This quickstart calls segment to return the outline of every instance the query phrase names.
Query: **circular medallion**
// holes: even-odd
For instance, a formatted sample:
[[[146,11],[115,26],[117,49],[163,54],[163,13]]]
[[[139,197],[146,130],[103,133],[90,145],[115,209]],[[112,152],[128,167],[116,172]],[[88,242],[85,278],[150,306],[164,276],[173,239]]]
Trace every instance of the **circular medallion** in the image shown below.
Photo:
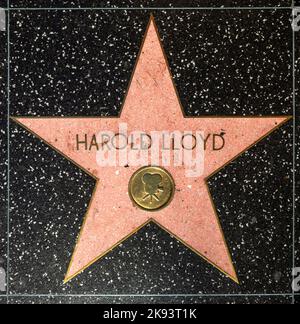
[[[173,198],[175,190],[175,183],[172,177],[169,172],[162,168],[158,167],[151,167],[144,167],[138,170],[131,178],[129,184],[129,194],[133,202],[139,207],[145,210],[150,211],[156,211],[166,207],[170,203]]]

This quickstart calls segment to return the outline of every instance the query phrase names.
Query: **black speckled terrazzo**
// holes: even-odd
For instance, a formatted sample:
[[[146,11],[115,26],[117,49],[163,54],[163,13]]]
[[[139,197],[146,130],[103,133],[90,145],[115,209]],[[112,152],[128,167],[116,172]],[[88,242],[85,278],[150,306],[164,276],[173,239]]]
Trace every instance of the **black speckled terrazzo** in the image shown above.
[[[248,10],[240,11],[204,11],[180,11],[154,12],[182,102],[188,114],[195,115],[233,115],[257,115],[288,114],[292,112],[292,38],[289,20],[290,12],[285,10],[265,11]],[[149,16],[148,11],[128,12],[100,11],[93,12],[87,11],[57,11],[25,12],[13,11],[12,16],[12,48],[15,58],[12,63],[18,71],[12,76],[13,82],[12,110],[14,115],[48,115],[51,106],[51,115],[82,115],[117,114],[121,106]],[[114,87],[113,92],[108,82],[113,82]],[[36,21],[39,25],[40,30],[33,26]],[[39,78],[42,73],[46,78]],[[30,53],[26,57],[23,52]]]
[[[210,180],[209,185],[241,283],[237,285],[154,225],[149,225],[66,285],[62,283],[95,183],[91,178],[46,145],[12,122],[10,138],[10,243],[9,294],[11,303],[262,303],[292,303],[291,289],[293,257],[293,122],[291,121],[268,137]],[[293,36],[290,23],[291,11],[286,9],[248,10],[200,10],[75,10],[10,11],[10,64],[10,116],[115,116],[121,107],[150,14],[154,14],[180,97],[188,115],[192,116],[211,115],[293,115]],[[266,1],[254,0],[246,2],[251,6],[290,6],[290,1]],[[121,297],[109,298],[97,295],[201,295],[202,297]],[[158,1],[114,1],[115,6],[157,5]],[[1,234],[4,250],[0,250],[5,264],[6,244],[6,218],[1,216]],[[238,1],[201,1],[201,6],[239,5]],[[10,1],[13,7],[33,7],[40,4],[36,1]],[[84,1],[85,6],[110,6],[109,1]],[[6,117],[1,118],[1,142],[6,143]],[[6,215],[6,181],[3,185],[1,212]],[[1,67],[6,76],[6,47],[0,49],[3,59]],[[67,2],[60,1],[59,7],[79,5],[81,1]],[[56,1],[48,1],[47,7],[57,7]],[[300,234],[298,217],[296,237],[298,244]],[[33,296],[59,294],[61,297],[37,297]],[[2,89],[0,100],[6,101],[6,92]],[[95,297],[70,297],[69,295],[95,295]],[[191,5],[192,1],[180,1],[181,5]],[[167,2],[174,6],[180,6],[176,0]],[[237,294],[258,296],[238,297]],[[6,38],[6,33],[0,33],[0,37]],[[1,167],[5,176],[5,163]],[[6,155],[5,144],[2,152]],[[198,7],[200,1],[194,1]]]
[[[298,112],[296,121],[296,151],[295,149],[296,157],[295,161],[296,163],[296,213],[296,217],[295,246],[295,251],[296,255],[295,266],[300,268],[300,216],[299,218],[300,212],[300,116]],[[295,46],[296,54],[295,52],[296,66],[295,75],[296,97],[295,104],[296,112],[300,111],[300,34],[298,31],[295,35]],[[300,296],[298,299],[298,303],[300,303]],[[300,286],[299,288],[299,294],[300,292]]]
[[[238,6],[245,7],[253,7],[258,6],[262,7],[266,6],[271,7],[290,7],[293,1],[289,0],[248,0],[247,2],[243,0],[172,0],[145,0],[141,1],[131,0],[117,0],[113,1],[101,0],[87,0],[65,1],[53,0],[40,2],[32,0],[10,0],[10,7],[38,7],[43,8],[48,7],[55,8],[68,7],[66,8],[79,7],[139,7],[168,7],[207,7],[205,6],[214,7],[234,7]]]
[[[0,276],[2,271],[6,271],[7,265],[7,206],[7,45],[7,35],[5,31],[0,31],[0,99],[0,175],[1,179],[0,184]],[[1,291],[1,284],[0,287],[0,296],[3,291]]]
[[[0,297],[0,305],[3,305],[7,304],[7,297]]]
[[[192,304],[190,305],[199,304],[257,304],[261,303],[266,304],[291,304],[291,297],[279,296],[269,297],[261,296],[260,298],[250,297],[242,297],[238,296],[232,297],[219,297],[199,297],[195,298],[187,297],[174,297],[170,298],[162,297],[151,297],[147,299],[147,304]],[[97,305],[106,304],[145,304],[145,298],[141,297],[124,297],[120,298],[98,297],[86,297],[82,296],[80,297],[38,297],[26,298],[22,297],[16,298],[10,298],[10,303],[14,303],[21,304],[25,303],[32,304],[99,304]]]

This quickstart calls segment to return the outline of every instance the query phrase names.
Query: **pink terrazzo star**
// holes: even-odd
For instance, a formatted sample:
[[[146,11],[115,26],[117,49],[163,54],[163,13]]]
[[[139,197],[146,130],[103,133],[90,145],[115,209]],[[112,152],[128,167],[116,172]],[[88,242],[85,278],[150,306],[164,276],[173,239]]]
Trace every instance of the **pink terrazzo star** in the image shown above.
[[[236,158],[264,137],[287,121],[290,117],[219,117],[185,118],[162,48],[153,17],[150,21],[120,118],[36,118],[22,117],[13,119],[98,180],[97,184],[68,270],[64,281],[69,281],[151,221],[156,223],[237,283],[238,278],[216,213],[206,181],[212,175]],[[187,178],[184,167],[172,167],[167,168],[174,178],[176,186],[176,193],[170,205],[163,209],[155,212],[144,211],[133,204],[128,194],[128,184],[132,175],[139,168],[130,166],[106,167],[100,167],[96,158],[97,152],[93,150],[81,151],[76,148],[76,134],[86,134],[90,137],[102,131],[110,130],[118,134],[119,123],[128,123],[128,131],[142,130],[146,132],[167,130],[192,131],[202,131],[207,134],[226,130],[226,147],[218,152],[209,149],[205,152],[204,173],[200,178]]]

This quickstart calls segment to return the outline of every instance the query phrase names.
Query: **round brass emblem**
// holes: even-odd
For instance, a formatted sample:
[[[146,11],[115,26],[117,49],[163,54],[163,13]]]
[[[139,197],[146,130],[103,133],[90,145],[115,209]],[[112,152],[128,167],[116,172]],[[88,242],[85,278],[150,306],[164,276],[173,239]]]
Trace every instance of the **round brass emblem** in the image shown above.
[[[141,208],[148,211],[156,211],[166,207],[170,203],[173,198],[175,190],[175,184],[173,179],[169,172],[162,168],[158,167],[151,167],[144,167],[138,170],[131,178],[129,184],[129,193],[131,198],[136,205]]]

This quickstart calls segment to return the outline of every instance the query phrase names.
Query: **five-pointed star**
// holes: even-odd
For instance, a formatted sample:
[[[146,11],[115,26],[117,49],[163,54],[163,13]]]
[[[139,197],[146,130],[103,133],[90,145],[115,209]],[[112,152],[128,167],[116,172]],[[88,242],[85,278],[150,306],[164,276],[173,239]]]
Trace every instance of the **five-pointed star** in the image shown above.
[[[66,282],[73,278],[151,221],[156,223],[233,280],[238,282],[238,278],[216,213],[206,181],[212,175],[236,158],[264,137],[287,121],[290,117],[219,117],[185,118],[170,72],[153,18],[151,18],[120,117],[116,118],[54,118],[44,117],[38,118],[22,117],[14,118],[15,121],[40,138],[71,161],[97,179],[97,184],[93,195],[65,278]],[[146,132],[167,130],[192,131],[200,130],[207,134],[226,130],[226,147],[219,151],[208,150],[205,152],[204,173],[200,178],[187,178],[184,167],[169,167],[168,170],[175,180],[176,192],[173,200],[169,206],[156,212],[147,212],[134,205],[129,197],[128,186],[131,177],[138,168],[134,167],[100,167],[97,162],[95,149],[84,151],[76,149],[76,135],[86,134],[90,137],[94,134],[108,130],[118,133],[120,123],[128,123],[128,131],[142,130]]]

